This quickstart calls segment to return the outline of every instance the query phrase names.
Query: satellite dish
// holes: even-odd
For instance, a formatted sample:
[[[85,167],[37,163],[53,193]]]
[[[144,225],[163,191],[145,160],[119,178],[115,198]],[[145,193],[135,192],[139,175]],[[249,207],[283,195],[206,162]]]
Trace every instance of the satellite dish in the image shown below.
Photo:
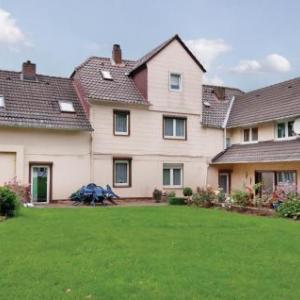
[[[208,101],[204,101],[204,103],[203,103],[206,107],[210,107],[211,105]]]
[[[298,135],[300,135],[300,118],[299,118],[295,120],[293,126],[293,131]]]

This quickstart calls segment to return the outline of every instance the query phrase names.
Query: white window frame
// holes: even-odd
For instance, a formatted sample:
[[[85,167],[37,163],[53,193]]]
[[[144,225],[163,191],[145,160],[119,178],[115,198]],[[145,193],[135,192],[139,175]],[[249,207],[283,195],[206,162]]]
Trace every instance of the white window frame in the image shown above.
[[[0,95],[0,108],[4,108],[5,106],[5,99],[4,95]]]
[[[164,183],[163,182],[163,187],[166,188],[182,188],[183,186],[183,165],[177,165],[175,164],[174,166],[170,165],[168,167],[168,164],[164,164],[163,167],[163,172],[166,169],[170,170],[170,185],[164,185]],[[174,169],[180,169],[180,177],[181,181],[180,185],[175,185],[173,184],[174,180],[173,181],[174,173]]]
[[[182,90],[182,82],[183,82],[182,78],[182,74],[178,72],[169,72],[169,91],[176,92],[181,92]],[[180,79],[179,80],[179,89],[176,89],[172,88],[171,83],[171,79],[172,75],[179,75]]]
[[[256,127],[252,127],[244,128],[242,130],[242,142],[243,144],[247,144],[258,143],[259,141],[259,129],[257,125]],[[257,136],[258,134],[258,138],[257,140],[253,140],[252,131],[254,129],[257,128],[258,133]],[[249,130],[249,141],[245,141],[244,138],[244,134],[245,130]]]
[[[187,125],[187,119],[185,118],[173,116],[164,116],[163,119],[163,135],[165,139],[186,140],[186,139],[187,131],[186,133]],[[177,136],[176,133],[176,124],[178,119],[184,121],[184,136]],[[166,135],[165,132],[165,120],[168,119],[172,119],[173,123],[173,135]]]
[[[130,124],[129,122],[130,112],[128,111],[115,110],[113,111],[114,123],[114,128],[113,128],[115,136],[116,135],[125,136],[129,136],[129,128]],[[123,132],[124,131],[117,131],[117,125],[116,127],[117,118],[117,114],[121,114],[126,115],[126,128],[127,130]]]
[[[110,71],[108,70],[100,70],[102,77],[104,80],[113,80],[113,78]]]
[[[60,109],[61,112],[70,113],[75,113],[75,110],[73,102],[69,101],[59,101],[59,105]],[[64,104],[69,105],[70,105],[70,109],[67,108],[67,110],[64,106]]]
[[[296,120],[294,119],[290,119],[286,120],[280,120],[275,123],[275,140],[281,141],[284,140],[292,140],[297,138],[297,135],[292,136],[288,136],[288,124],[289,122],[293,122]],[[282,124],[283,122],[285,125],[285,137],[278,137],[278,124]]]
[[[113,184],[114,187],[130,187],[130,160],[128,159],[115,159],[113,162],[114,173]],[[116,182],[117,174],[116,165],[119,163],[126,163],[127,167],[127,182],[123,183],[118,183]]]

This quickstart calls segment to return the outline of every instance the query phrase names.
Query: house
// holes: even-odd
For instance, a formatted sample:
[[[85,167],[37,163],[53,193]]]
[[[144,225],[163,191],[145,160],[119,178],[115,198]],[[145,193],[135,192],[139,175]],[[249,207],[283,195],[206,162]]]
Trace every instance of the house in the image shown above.
[[[90,182],[103,186],[109,183],[122,198],[150,198],[155,187],[167,192],[174,191],[180,195],[184,186],[189,186],[194,190],[209,184],[216,188],[221,187],[226,192],[263,181],[262,193],[269,193],[279,186],[287,191],[295,191],[298,185],[300,166],[300,141],[295,134],[293,124],[300,114],[300,78],[292,80],[251,92],[245,93],[238,89],[203,84],[204,67],[186,46],[179,36],[175,35],[136,61],[123,59],[120,45],[114,44],[111,57],[90,57],[77,67],[69,78],[41,75],[36,73],[36,65],[28,61],[23,64],[21,72],[0,71],[0,185],[16,177],[18,181],[31,184],[33,202],[46,202],[68,199],[71,193]]]
[[[113,45],[112,58],[100,57],[91,57],[76,68],[71,77],[73,79],[79,95],[94,130],[91,134],[92,138],[91,164],[92,176],[91,181],[101,185],[109,183],[121,197],[151,197],[154,188],[159,188],[167,192],[175,190],[179,195],[184,186],[190,186],[195,190],[197,186],[205,186],[207,182],[207,169],[212,158],[223,149],[223,131],[220,121],[220,115],[225,115],[230,101],[221,97],[213,102],[210,110],[215,109],[216,116],[203,110],[202,96],[203,92],[209,95],[208,88],[211,94],[212,88],[203,86],[203,76],[205,69],[185,45],[177,34],[136,61],[123,59],[120,45]],[[207,96],[214,98],[219,96],[215,94]],[[221,103],[222,109],[218,108],[217,102]]]
[[[210,168],[211,179],[215,186],[218,185],[222,186],[225,191],[229,192],[235,189],[240,189],[244,186],[252,186],[257,183],[263,183],[261,190],[261,194],[269,194],[278,187],[286,192],[295,192],[299,186],[300,158],[300,140],[294,130],[294,124],[300,115],[300,78],[294,79],[236,96],[231,102],[231,106],[228,112],[228,117],[224,126],[225,136],[230,140],[231,146],[213,158]]]
[[[27,60],[22,66],[22,72],[0,71],[0,186],[16,177],[19,182],[31,184],[33,201],[40,202],[48,202],[54,199],[57,200],[69,198],[70,193],[90,180],[90,133],[92,129],[77,95],[71,79],[41,75],[36,73],[36,65]]]

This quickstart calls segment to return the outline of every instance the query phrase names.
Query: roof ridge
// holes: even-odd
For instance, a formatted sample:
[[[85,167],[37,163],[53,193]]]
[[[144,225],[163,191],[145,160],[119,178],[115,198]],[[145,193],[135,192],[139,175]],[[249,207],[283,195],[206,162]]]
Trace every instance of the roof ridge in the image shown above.
[[[247,93],[242,90],[238,88],[234,87],[219,85],[207,84],[203,84],[203,86],[208,87],[213,87],[211,88],[216,87],[223,88],[233,90],[239,91],[243,93]]]
[[[36,73],[37,76],[39,76],[51,78],[61,79],[70,80],[70,78],[66,76],[67,77],[53,75],[49,75],[40,73]],[[17,74],[22,74],[22,72],[20,71],[8,70],[0,69],[0,72],[5,72]],[[26,82],[29,80],[24,81]],[[30,79],[29,81],[31,81]],[[34,80],[33,82],[35,82]]]
[[[246,92],[245,93],[243,96],[248,94],[255,93],[259,92],[259,91],[272,88],[277,86],[284,85],[288,83],[296,80],[300,80],[300,76],[296,77],[283,81],[276,83],[260,88],[256,89]]]

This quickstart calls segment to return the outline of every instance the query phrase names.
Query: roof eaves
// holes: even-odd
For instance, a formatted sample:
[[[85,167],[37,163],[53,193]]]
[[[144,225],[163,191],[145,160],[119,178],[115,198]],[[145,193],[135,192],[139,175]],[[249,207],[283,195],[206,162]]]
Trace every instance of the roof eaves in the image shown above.
[[[185,44],[178,34],[175,34],[175,35],[164,43],[163,42],[162,46],[157,49],[157,51],[155,51],[140,64],[137,64],[129,73],[129,75],[132,75],[139,71],[146,64],[153,58],[169,45],[169,44],[175,40],[177,40],[187,52],[200,68],[205,74],[206,70],[204,67],[191,51]]]

